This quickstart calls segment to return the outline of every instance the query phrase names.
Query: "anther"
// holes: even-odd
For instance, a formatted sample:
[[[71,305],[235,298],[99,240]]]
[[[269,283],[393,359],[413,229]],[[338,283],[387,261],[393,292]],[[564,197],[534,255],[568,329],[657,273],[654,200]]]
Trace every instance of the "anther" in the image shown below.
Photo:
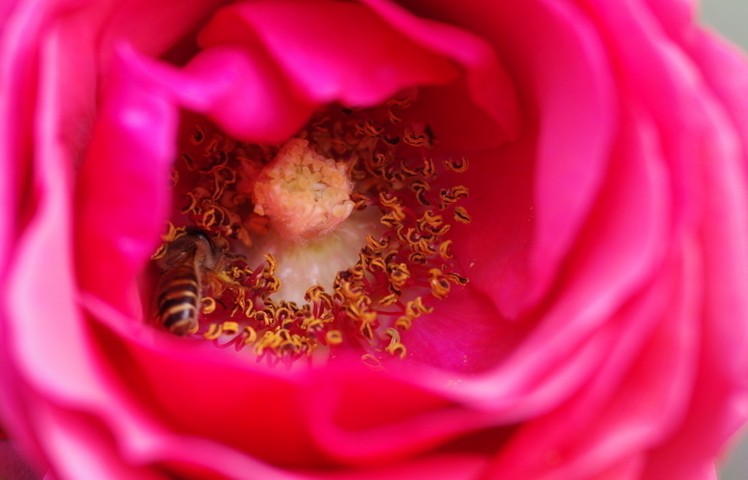
[[[455,208],[454,213],[454,217],[458,222],[467,224],[472,222],[472,218],[464,207],[459,206]]]

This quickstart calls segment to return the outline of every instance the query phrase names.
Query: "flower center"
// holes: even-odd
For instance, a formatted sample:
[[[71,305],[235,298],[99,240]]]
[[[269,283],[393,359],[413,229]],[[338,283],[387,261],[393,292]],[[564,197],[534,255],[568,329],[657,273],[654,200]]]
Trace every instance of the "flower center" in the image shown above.
[[[331,107],[315,116],[303,130],[280,147],[247,144],[234,141],[202,122],[185,122],[183,152],[174,172],[174,193],[181,207],[154,258],[184,258],[189,264],[163,265],[162,277],[173,277],[175,268],[191,279],[198,294],[184,295],[200,305],[190,308],[170,305],[170,312],[196,311],[190,328],[177,331],[241,350],[250,347],[256,356],[274,362],[318,355],[332,357],[340,347],[359,350],[364,361],[373,365],[390,356],[407,357],[406,335],[417,319],[433,312],[453,287],[467,284],[452,256],[450,234],[471,220],[461,203],[469,189],[453,180],[468,168],[466,159],[438,158],[434,149],[435,138],[427,125],[403,121],[402,112],[410,106],[411,98],[391,99],[385,106],[365,110]],[[213,242],[214,269],[196,260],[195,248],[183,256],[170,250],[192,244],[182,239],[196,231]],[[164,319],[165,312],[157,312],[156,318]]]
[[[254,211],[260,215],[266,215],[274,229],[285,238],[295,242],[301,242],[319,237],[329,233],[350,216],[355,205],[350,199],[354,185],[348,176],[346,164],[322,156],[311,149],[307,140],[295,138],[288,141],[278,152],[272,162],[263,168],[254,185],[253,190]]]

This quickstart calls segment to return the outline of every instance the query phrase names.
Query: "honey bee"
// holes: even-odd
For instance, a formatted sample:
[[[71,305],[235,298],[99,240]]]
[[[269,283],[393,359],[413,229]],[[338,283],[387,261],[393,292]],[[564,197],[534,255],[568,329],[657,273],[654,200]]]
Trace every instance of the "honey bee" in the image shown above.
[[[174,334],[183,335],[194,332],[198,326],[198,314],[201,303],[201,295],[203,278],[207,272],[214,268],[218,259],[218,253],[215,245],[206,232],[196,228],[190,228],[184,235],[177,238],[167,245],[165,253],[159,260],[161,272],[156,291],[157,318],[164,327]]]

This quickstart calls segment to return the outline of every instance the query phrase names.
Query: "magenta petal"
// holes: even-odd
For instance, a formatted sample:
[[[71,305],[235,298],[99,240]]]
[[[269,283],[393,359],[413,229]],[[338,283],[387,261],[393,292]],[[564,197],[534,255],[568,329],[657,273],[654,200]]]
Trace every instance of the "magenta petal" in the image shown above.
[[[190,0],[131,0],[126,2],[89,2],[88,9],[95,5],[106,12],[101,14],[105,25],[105,29],[94,31],[97,36],[86,41],[85,46],[97,46],[102,70],[106,71],[112,62],[117,56],[116,51],[124,40],[136,50],[150,56],[157,57],[174,48],[175,44],[200,26],[222,1]],[[89,11],[80,13],[80,25],[76,25],[77,29],[89,27],[96,15]],[[76,36],[74,30],[70,36]]]
[[[19,480],[38,480],[42,476],[29,466],[24,458],[19,453],[12,443],[6,440],[0,440],[0,478]]]
[[[700,230],[700,246],[704,257],[705,293],[703,313],[700,362],[696,388],[685,420],[670,442],[652,454],[646,478],[656,479],[666,473],[689,478],[705,478],[691,472],[710,472],[714,456],[748,418],[748,379],[745,374],[748,369],[748,302],[746,298],[748,263],[748,192],[745,185],[746,152],[748,103],[743,90],[748,83],[744,60],[728,46],[703,34],[698,38],[687,34],[682,37],[687,47],[692,50],[705,81],[713,90],[714,97],[705,93],[705,100],[718,100],[713,103],[705,101],[714,129],[703,152],[705,160],[700,173],[704,186],[704,218],[709,220]]]
[[[295,94],[275,65],[262,51],[252,51],[227,45],[222,45],[202,51],[183,69],[177,69],[167,64],[154,61],[128,50],[123,53],[129,69],[150,82],[165,98],[180,106],[209,116],[228,133],[247,142],[277,143],[286,139],[298,130],[313,112],[314,105]]]
[[[588,341],[606,343],[606,357],[602,358],[585,384],[563,404],[523,425],[504,451],[499,454],[493,468],[496,475],[504,475],[508,478],[542,478],[553,475],[560,479],[595,478],[609,466],[624,461],[634,452],[643,452],[658,445],[672,433],[685,412],[694,379],[694,368],[697,358],[697,347],[699,298],[693,294],[699,290],[698,253],[689,245],[684,251],[683,265],[671,265],[653,285],[591,337]],[[538,453],[554,457],[552,462],[537,462]],[[643,458],[638,462],[640,471],[644,464]]]
[[[152,253],[170,204],[169,171],[175,155],[176,111],[151,85],[145,85],[128,71],[124,62],[120,62],[114,70],[105,103],[100,112],[86,160],[79,174],[76,202],[77,218],[76,242],[79,279],[84,289],[104,299],[133,316],[140,316],[141,308],[135,289],[137,276]]]
[[[459,227],[454,230],[460,241],[454,244],[455,255],[459,260],[471,282],[470,288],[475,288],[484,293],[493,301],[502,317],[515,321],[521,298],[526,297],[530,276],[527,257],[532,241],[534,203],[532,199],[533,163],[534,154],[530,140],[524,139],[500,149],[471,155],[472,166],[462,177],[472,190],[464,205],[474,218],[467,231]]]
[[[351,105],[371,105],[379,103],[406,87],[422,84],[443,84],[455,78],[458,70],[448,59],[423,47],[395,30],[366,7],[351,3],[325,1],[303,2],[276,2],[240,3],[221,10],[202,31],[198,41],[203,48],[228,43],[254,48],[264,47],[302,93],[314,102],[323,103],[337,101]]]
[[[440,395],[425,390],[408,380],[398,381],[387,375],[367,371],[355,363],[293,373],[264,368],[254,363],[235,362],[233,357],[172,340],[154,345],[144,341],[128,341],[101,331],[96,341],[107,345],[107,362],[116,371],[127,371],[131,374],[121,378],[140,405],[147,405],[150,413],[172,429],[172,438],[157,440],[159,450],[143,449],[142,455],[151,452],[177,471],[191,471],[187,464],[201,465],[216,471],[235,472],[260,458],[273,463],[311,465],[342,462],[356,468],[364,466],[368,469],[398,459],[405,461],[403,466],[383,469],[396,475],[401,467],[406,473],[411,470],[404,458],[410,452],[421,452],[487,422],[483,413],[454,408]],[[122,442],[136,442],[136,432],[149,427],[134,423],[132,419],[115,419],[129,424],[120,437]],[[99,318],[115,315],[97,300],[87,304]],[[274,478],[269,472],[271,467],[257,463],[252,469]],[[217,445],[200,449],[198,438],[209,438]],[[179,409],[173,409],[173,399],[190,397]],[[232,445],[250,456],[242,458],[231,452]],[[181,445],[195,449],[189,455],[179,454]],[[210,422],[194,421],[206,412],[210,412]],[[392,441],[392,432],[399,432],[397,442]],[[198,396],[191,395],[197,390],[203,392]],[[475,468],[484,463],[476,460]],[[142,435],[154,435],[146,430]],[[360,415],[363,408],[368,415]],[[253,431],[263,435],[249,435]]]
[[[188,1],[183,16],[158,33],[147,29],[180,4],[174,0],[152,3],[139,0],[114,9],[118,28],[101,34],[106,46],[127,35],[139,51],[120,49],[110,62],[107,46],[101,53],[102,104],[85,163],[76,163],[69,119],[90,119],[91,71],[80,72],[81,90],[67,95],[64,87],[76,82],[76,62],[67,65],[54,36],[35,55],[36,36],[0,44],[2,117],[0,198],[11,212],[0,219],[0,252],[4,299],[0,337],[0,406],[4,426],[57,477],[194,478],[251,476],[264,479],[457,478],[714,478],[714,454],[748,417],[748,192],[745,187],[748,134],[748,77],[744,59],[692,28],[687,0],[555,2],[416,2],[421,19],[381,0],[359,4],[319,2],[263,2],[234,5],[217,16],[202,38],[211,44],[182,69],[148,59],[212,8],[212,2]],[[375,102],[414,84],[426,85],[421,98],[455,113],[463,88],[488,125],[474,131],[454,120],[450,146],[462,141],[484,150],[472,157],[470,210],[475,221],[454,253],[472,280],[468,289],[454,294],[449,304],[404,334],[412,360],[385,371],[370,371],[355,357],[326,365],[273,370],[208,344],[159,334],[143,325],[134,280],[150,255],[169,209],[168,173],[173,159],[178,108],[201,112],[241,139],[273,142],[289,136],[321,101]],[[430,21],[444,19],[485,37],[512,74],[527,121],[515,144],[503,144],[515,128],[514,89],[475,36]],[[39,32],[37,2],[14,2],[24,15],[2,25],[11,32]],[[93,3],[63,13],[68,16],[118,3]],[[149,8],[147,19],[139,23],[130,9]],[[360,38],[362,46],[339,38]],[[438,105],[438,93],[451,98]]]
[[[558,3],[542,2],[544,11],[526,4],[517,8],[511,17],[532,19],[529,25],[525,22],[509,25],[517,56],[521,55],[529,64],[531,78],[528,82],[537,98],[539,130],[537,141],[534,190],[535,210],[535,231],[529,261],[532,278],[524,305],[530,305],[542,295],[558,272],[559,265],[573,243],[598,191],[606,165],[617,115],[612,96],[613,81],[601,42],[593,27],[577,12]],[[523,305],[506,306],[513,310]]]
[[[306,478],[323,480],[327,479],[334,480],[380,480],[385,478],[389,480],[416,480],[422,478],[432,480],[472,480],[479,478],[485,467],[486,459],[482,455],[462,454],[446,454],[442,453],[425,457],[420,457],[390,466],[386,465],[382,466],[376,465],[366,469],[352,471],[343,473],[331,472],[323,474],[313,474]]]
[[[498,161],[531,162],[531,165],[502,167],[487,165],[480,167],[497,172],[509,168],[515,171],[525,169],[520,180],[524,185],[526,172],[531,174],[530,198],[525,198],[528,190],[510,187],[519,197],[501,197],[501,193],[489,190],[489,196],[510,205],[518,205],[523,219],[510,225],[521,233],[489,251],[491,268],[502,271],[508,290],[494,297],[503,315],[514,319],[544,296],[573,245],[599,190],[605,172],[618,116],[613,95],[614,81],[603,44],[595,27],[581,12],[564,3],[539,1],[517,2],[500,2],[484,1],[466,8],[455,3],[441,2],[432,4],[426,9],[417,2],[410,2],[417,11],[426,11],[433,18],[469,26],[494,46],[502,63],[511,71],[523,109],[523,126],[518,145],[506,147],[520,150],[513,159],[505,160],[504,150],[497,153]],[[509,183],[509,180],[486,175],[483,182]],[[494,222],[512,221],[499,217]]]
[[[237,357],[234,352],[223,352],[206,343],[186,341],[161,332],[136,332],[131,328],[123,328],[129,320],[96,298],[86,298],[86,307],[96,319],[106,319],[103,327],[95,330],[98,344],[107,345],[100,362],[113,372],[129,372],[118,377],[136,405],[157,419],[156,424],[184,442],[191,438],[200,439],[226,446],[226,450],[235,450],[251,457],[248,461],[305,465],[322,462],[306,431],[298,428],[308,411],[303,381],[310,372],[303,368],[294,373]],[[208,465],[215,461],[207,451],[202,454],[191,453],[192,462],[198,465]],[[179,409],[173,408],[174,398],[190,398]],[[206,412],[210,412],[210,422],[204,421]],[[248,435],[257,430],[264,435]],[[173,450],[168,457],[174,459]],[[226,452],[220,455],[233,456]],[[138,425],[132,428],[145,428]]]
[[[560,351],[552,353],[558,341],[566,344],[565,350],[614,313],[628,296],[643,285],[664,253],[662,245],[668,242],[668,226],[669,202],[658,193],[668,186],[662,159],[657,156],[657,146],[652,140],[652,126],[645,117],[631,118],[627,127],[634,131],[624,131],[618,140],[606,183],[570,260],[571,267],[564,277],[564,293],[546,313],[516,357],[538,360],[545,355],[563,355]],[[542,350],[542,355],[531,354]]]
[[[386,0],[366,0],[367,4],[376,11],[391,25],[421,44],[454,60],[464,69],[466,78],[466,89],[471,98],[465,98],[456,91],[440,91],[437,97],[422,100],[439,106],[454,123],[441,130],[448,138],[451,134],[461,137],[460,148],[469,151],[487,142],[494,142],[487,147],[494,147],[503,143],[508,139],[515,140],[520,126],[520,113],[515,88],[509,75],[496,58],[496,53],[487,42],[466,30],[462,30],[452,26],[418,18],[403,8]],[[467,109],[473,104],[485,110],[490,119],[484,122],[472,122],[469,129],[464,128],[465,123],[478,114]],[[444,140],[440,134],[440,143]]]
[[[28,451],[38,455],[38,459],[54,457],[56,451],[44,451],[44,438],[49,432],[47,422],[51,424],[58,420],[55,416],[39,421],[41,414],[55,403],[73,404],[84,410],[94,405],[111,404],[109,385],[99,369],[95,350],[85,332],[85,324],[75,302],[78,297],[73,260],[72,225],[71,159],[60,141],[60,131],[63,96],[55,75],[61,57],[51,54],[42,56],[39,73],[38,117],[35,123],[33,166],[36,201],[34,215],[17,239],[13,266],[7,273],[4,297],[12,300],[13,308],[3,311],[2,345],[5,387],[13,389],[3,401],[4,408],[12,398],[14,409],[2,412],[11,419],[8,424]],[[45,292],[41,302],[40,292]]]
[[[23,221],[24,199],[27,207],[35,202],[35,194],[23,182],[29,166],[27,159],[29,154],[25,140],[32,135],[31,126],[34,92],[32,86],[32,74],[34,53],[38,47],[38,42],[30,40],[40,28],[41,20],[32,5],[17,5],[6,1],[7,9],[14,7],[14,15],[7,23],[3,22],[0,38],[0,56],[3,73],[0,77],[0,167],[3,173],[0,177],[0,203],[3,209],[0,218],[0,272],[4,272],[9,261],[18,224]]]
[[[3,312],[8,319],[4,328],[4,339],[10,359],[28,382],[37,382],[50,392],[63,398],[71,395],[68,382],[75,378],[80,393],[99,392],[98,375],[91,373],[90,346],[80,333],[83,329],[76,303],[77,293],[73,260],[72,227],[72,181],[70,167],[73,163],[59,138],[59,121],[62,93],[58,90],[54,74],[61,59],[55,55],[45,55],[40,66],[39,112],[34,131],[35,149],[32,157],[36,198],[34,215],[16,241],[14,261],[8,273],[5,296],[13,301],[13,308]],[[55,369],[70,370],[71,377],[60,376]],[[62,341],[71,351],[57,348]],[[39,294],[45,292],[44,301],[39,301]]]
[[[700,28],[698,25],[699,4],[698,0],[645,0],[644,2],[652,12],[655,18],[668,29],[685,29],[692,32]],[[685,47],[689,42],[679,42],[681,47]]]
[[[748,138],[748,103],[745,99],[744,93],[748,88],[748,75],[745,54],[729,44],[706,32],[695,32],[691,29],[682,28],[677,30],[676,34],[684,38],[684,47],[693,56],[705,83],[714,97],[714,107],[724,111],[730,129],[735,131],[741,146],[741,155],[748,158],[748,148],[744,144]]]
[[[621,307],[623,300],[645,284],[663,253],[661,245],[667,241],[667,217],[669,205],[658,193],[667,185],[663,167],[651,138],[651,127],[645,118],[632,118],[625,125],[633,131],[623,132],[617,143],[607,182],[571,259],[574,267],[566,273],[564,294],[546,308],[539,319],[532,323],[527,336],[517,344],[507,359],[473,385],[469,382],[464,383],[460,392],[477,400],[486,395],[493,395],[495,403],[507,409],[507,415],[528,415],[553,406],[583,384],[606,353],[607,346],[586,342],[587,338],[598,329]],[[475,265],[470,274],[474,286],[493,296],[504,287],[492,279],[490,270]]]
[[[348,464],[371,466],[398,461],[413,455],[428,451],[460,435],[485,425],[491,421],[480,412],[460,408],[440,395],[417,386],[407,379],[398,382],[389,375],[370,372],[365,375],[352,369],[348,371],[339,371],[335,376],[328,379],[320,378],[321,382],[309,393],[310,409],[315,413],[310,418],[312,431],[321,448],[331,457]]]
[[[489,297],[471,288],[451,292],[448,301],[438,305],[435,314],[425,316],[417,320],[417,325],[402,334],[403,342],[408,346],[408,358],[424,364],[465,374],[487,370],[496,366],[507,356],[518,342],[518,338],[524,333],[524,325],[504,320]]]
[[[164,478],[156,472],[142,469],[139,465],[128,462],[115,443],[108,426],[95,416],[64,408],[54,404],[41,402],[36,407],[35,418],[39,429],[44,431],[40,436],[45,449],[49,454],[53,468],[50,474],[58,478],[76,478],[84,472],[92,478],[110,478],[115,475],[125,478],[141,478],[145,480]]]
[[[644,97],[644,101],[660,120],[664,147],[670,155],[675,201],[679,208],[674,216],[680,226],[697,230],[704,253],[705,291],[703,350],[692,410],[677,437],[655,457],[651,471],[678,475],[676,468],[686,477],[690,471],[704,471],[721,444],[746,417],[746,345],[748,333],[745,322],[748,315],[744,292],[746,284],[748,236],[745,213],[746,199],[744,146],[747,138],[745,126],[734,120],[745,118],[746,104],[745,96],[736,92],[746,83],[745,62],[730,58],[729,50],[707,47],[708,42],[701,42],[705,55],[695,55],[693,61],[671,46],[674,39],[666,37],[656,18],[643,11],[630,12],[611,2],[600,10],[615,36],[626,34],[625,55],[626,69]],[[668,31],[687,48],[698,38],[690,28],[678,28],[672,23]],[[687,461],[677,460],[684,447],[688,446]],[[717,100],[706,87],[716,85]],[[666,82],[667,86],[653,86],[654,79]],[[720,67],[713,71],[715,57],[720,57]]]

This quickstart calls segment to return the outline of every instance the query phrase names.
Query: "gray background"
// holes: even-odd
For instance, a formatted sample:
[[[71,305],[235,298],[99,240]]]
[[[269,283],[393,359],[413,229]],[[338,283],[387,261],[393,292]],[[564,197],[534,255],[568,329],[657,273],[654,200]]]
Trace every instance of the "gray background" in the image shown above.
[[[748,49],[748,0],[701,0],[701,17],[703,22],[712,26],[721,32],[724,36]],[[748,480],[748,439],[737,446],[726,459],[720,474],[720,480]]]

